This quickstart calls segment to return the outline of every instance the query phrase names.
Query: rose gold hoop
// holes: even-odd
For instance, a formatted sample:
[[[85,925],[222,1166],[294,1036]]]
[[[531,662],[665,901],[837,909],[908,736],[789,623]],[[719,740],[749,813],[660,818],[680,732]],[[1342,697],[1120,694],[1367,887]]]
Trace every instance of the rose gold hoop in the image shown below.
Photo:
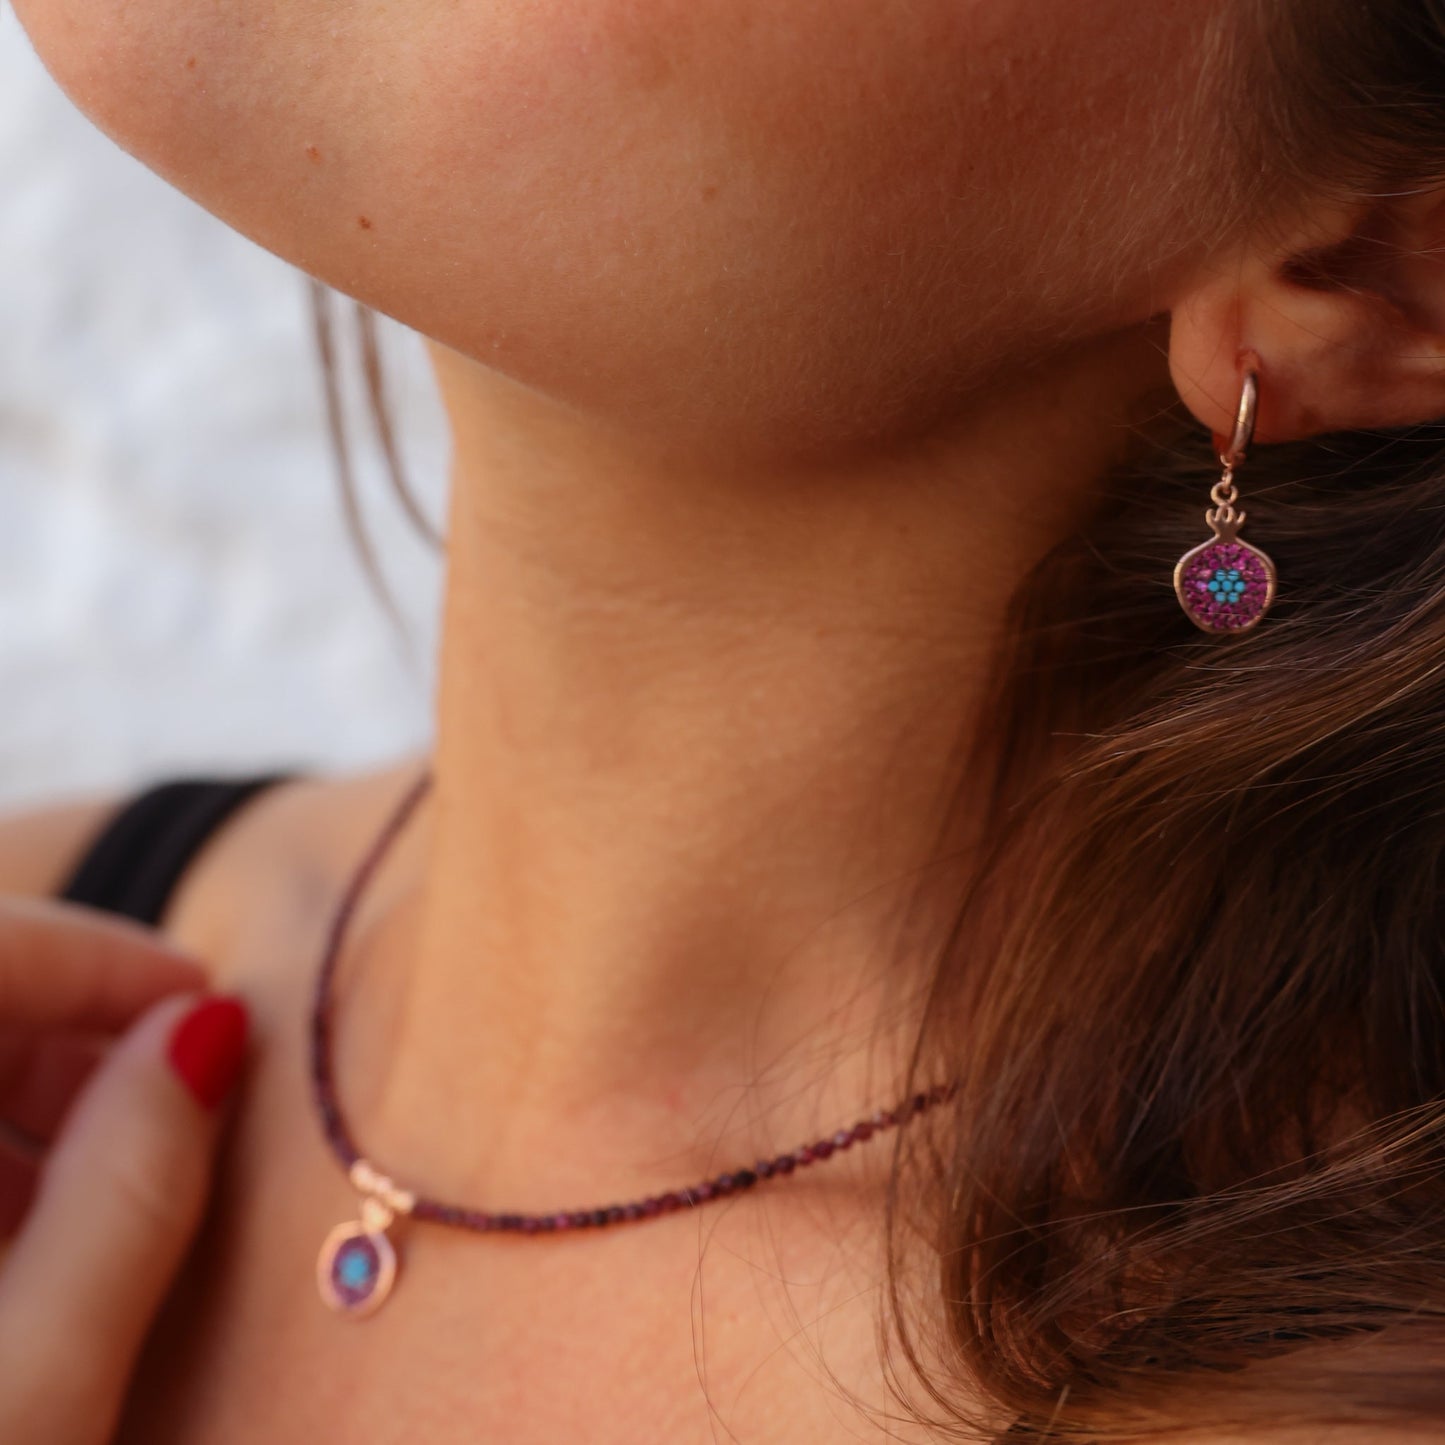
[[[1234,429],[1226,449],[1218,454],[1222,466],[1231,471],[1243,462],[1254,435],[1258,394],[1258,378],[1256,369],[1247,366],[1243,375]]]

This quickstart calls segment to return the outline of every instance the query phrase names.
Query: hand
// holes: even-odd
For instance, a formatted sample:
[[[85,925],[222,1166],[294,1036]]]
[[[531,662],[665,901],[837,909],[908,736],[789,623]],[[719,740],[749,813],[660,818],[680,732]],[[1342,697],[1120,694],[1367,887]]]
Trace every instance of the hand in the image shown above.
[[[111,1440],[141,1345],[200,1220],[207,1194],[223,1099],[239,1071],[245,1049],[246,1013],[237,1000],[203,995],[204,973],[145,929],[81,908],[0,899],[0,1230],[11,1241],[0,1265],[0,1440],[7,1445],[100,1445]]]

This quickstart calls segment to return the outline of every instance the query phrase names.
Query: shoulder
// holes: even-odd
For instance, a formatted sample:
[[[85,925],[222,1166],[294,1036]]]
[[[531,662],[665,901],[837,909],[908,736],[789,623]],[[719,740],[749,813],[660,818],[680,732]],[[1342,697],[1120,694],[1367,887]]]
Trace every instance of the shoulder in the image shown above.
[[[368,772],[341,776],[298,776],[270,786],[249,799],[212,832],[190,861],[167,906],[162,931],[212,965],[219,985],[234,975],[240,957],[266,944],[310,932],[355,860],[357,840],[373,833],[419,766],[419,760],[409,759]],[[100,796],[39,808],[28,808],[0,818],[0,894],[41,897],[57,894],[92,841],[129,798],[125,796]]]
[[[21,808],[0,817],[0,892],[9,896],[46,897],[55,895],[64,885],[76,861],[118,805],[118,800],[102,795],[52,805]]]
[[[419,761],[411,759],[371,771],[343,776],[299,776],[265,790],[245,805],[199,852],[176,891],[165,921],[165,929],[179,943],[216,964],[224,979],[231,959],[249,974],[239,955],[262,950],[284,957],[296,940],[310,937],[325,920],[349,871],[355,864],[359,843],[374,833],[418,769]]]

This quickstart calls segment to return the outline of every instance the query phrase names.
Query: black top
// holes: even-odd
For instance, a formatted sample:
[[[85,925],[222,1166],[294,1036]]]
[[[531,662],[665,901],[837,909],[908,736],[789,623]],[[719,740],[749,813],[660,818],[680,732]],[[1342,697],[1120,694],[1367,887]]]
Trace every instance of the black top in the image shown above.
[[[77,863],[58,897],[118,914],[156,926],[187,867],[209,839],[243,804],[267,787],[283,780],[283,774],[230,780],[214,779],[177,780],[156,785],[130,798],[104,826]]]

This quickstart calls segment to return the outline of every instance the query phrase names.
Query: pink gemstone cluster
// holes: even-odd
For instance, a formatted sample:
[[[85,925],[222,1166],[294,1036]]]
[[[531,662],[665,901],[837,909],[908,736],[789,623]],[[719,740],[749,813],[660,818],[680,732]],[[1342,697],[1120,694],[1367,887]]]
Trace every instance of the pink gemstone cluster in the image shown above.
[[[1182,599],[1187,609],[1208,629],[1218,631],[1240,631],[1256,621],[1268,605],[1271,591],[1271,575],[1265,560],[1256,549],[1237,541],[1218,541],[1201,548],[1187,559],[1181,575]]]

